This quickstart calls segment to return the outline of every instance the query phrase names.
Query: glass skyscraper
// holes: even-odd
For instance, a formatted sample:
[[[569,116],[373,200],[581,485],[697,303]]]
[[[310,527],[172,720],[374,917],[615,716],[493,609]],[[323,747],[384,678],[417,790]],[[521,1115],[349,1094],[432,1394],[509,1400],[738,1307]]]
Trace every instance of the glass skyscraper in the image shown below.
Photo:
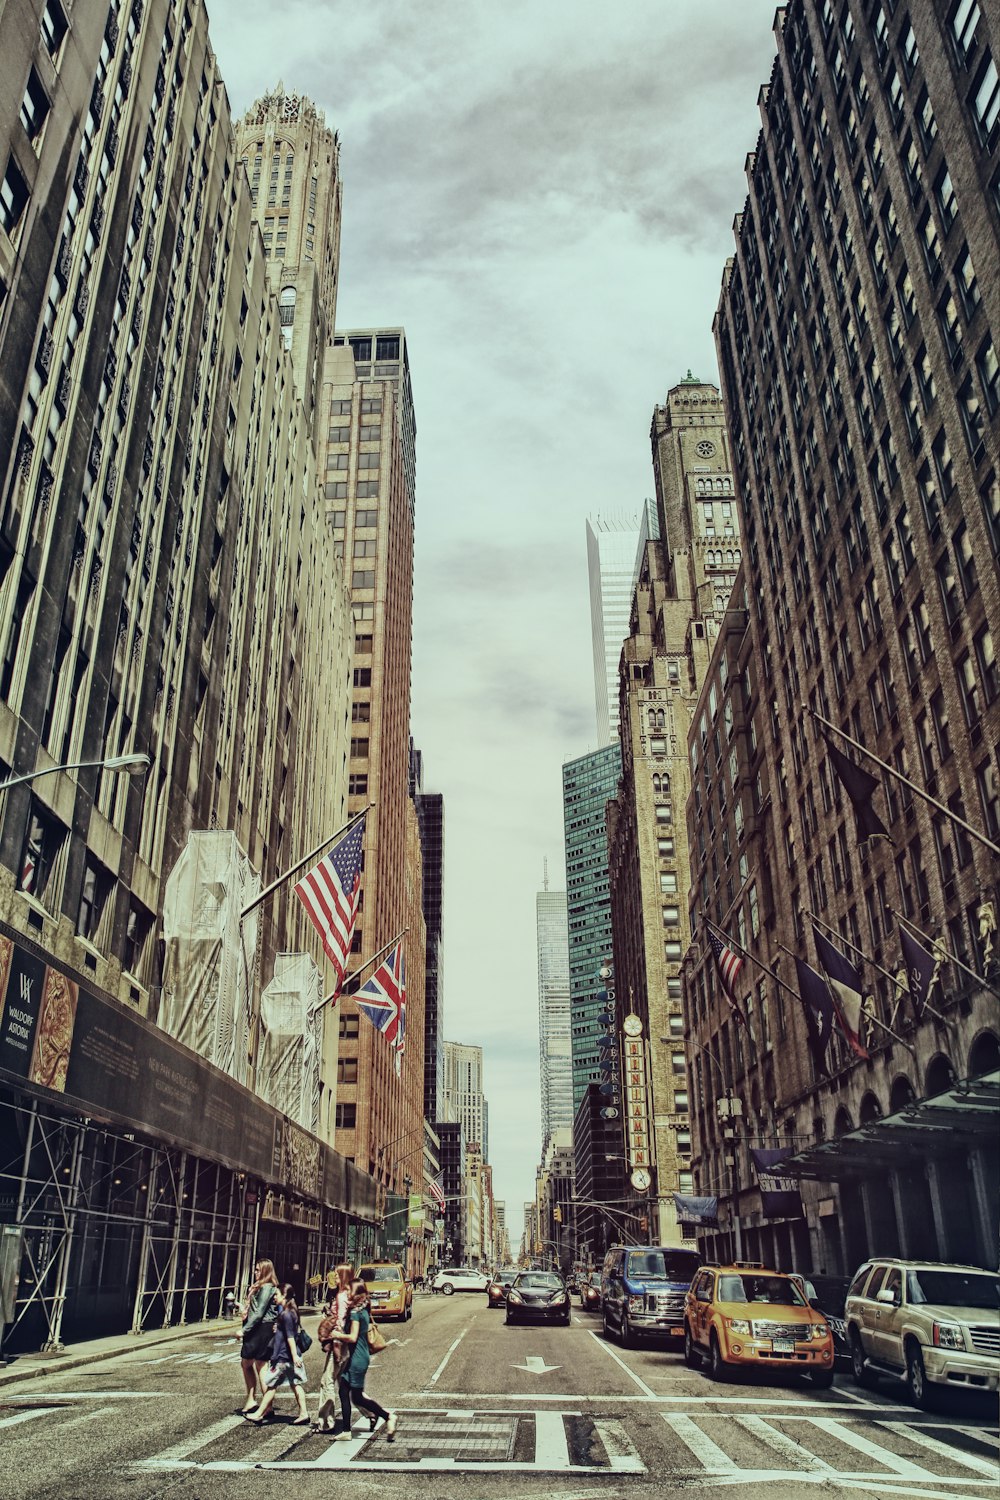
[[[641,544],[658,534],[656,509],[652,500],[646,500],[638,512],[593,517],[587,521],[587,543],[598,743],[605,746],[618,740],[618,669],[623,642],[628,635],[637,556]]]
[[[599,973],[602,963],[611,959],[612,945],[605,804],[616,796],[621,768],[620,746],[618,740],[563,765],[564,832],[566,868],[573,1106],[576,1111],[589,1083],[600,1080],[599,1037],[607,1029],[598,1019],[605,997],[605,984]]]
[[[557,1129],[571,1129],[573,1116],[570,1029],[570,1002],[567,935],[567,897],[565,891],[551,891],[546,889],[536,894],[541,1112],[543,1151],[545,1144]]]

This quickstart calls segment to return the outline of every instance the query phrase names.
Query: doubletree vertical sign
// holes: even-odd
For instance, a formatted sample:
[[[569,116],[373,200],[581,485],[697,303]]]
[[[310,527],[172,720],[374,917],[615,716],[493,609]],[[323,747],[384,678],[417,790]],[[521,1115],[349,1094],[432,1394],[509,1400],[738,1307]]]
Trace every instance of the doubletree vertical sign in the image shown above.
[[[646,1168],[652,1166],[648,1109],[645,1048],[641,1018],[633,1013],[623,1019],[624,1085],[628,1157],[630,1166]]]

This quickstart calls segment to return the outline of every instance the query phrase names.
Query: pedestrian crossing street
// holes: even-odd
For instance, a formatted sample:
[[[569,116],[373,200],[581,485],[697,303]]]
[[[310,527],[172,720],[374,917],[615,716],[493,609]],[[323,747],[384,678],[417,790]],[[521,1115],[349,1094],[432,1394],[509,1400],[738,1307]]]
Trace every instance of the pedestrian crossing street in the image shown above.
[[[687,1488],[813,1483],[847,1491],[930,1500],[990,1500],[1000,1480],[1000,1437],[995,1426],[964,1425],[959,1417],[919,1413],[905,1406],[837,1402],[738,1402],[723,1412],[676,1400],[641,1401],[613,1414],[599,1410],[545,1408],[541,1410],[400,1406],[396,1442],[389,1444],[381,1431],[369,1433],[366,1418],[349,1443],[290,1426],[291,1403],[283,1400],[274,1423],[256,1429],[232,1413],[193,1431],[179,1443],[135,1460],[132,1467],[144,1471],[332,1470],[381,1472],[384,1477],[409,1471],[558,1474],[595,1479],[627,1474],[665,1476]],[[29,1432],[58,1444],[63,1430],[121,1412],[124,1404],[156,1395],[115,1390],[6,1397],[0,1404],[0,1439],[6,1451]]]

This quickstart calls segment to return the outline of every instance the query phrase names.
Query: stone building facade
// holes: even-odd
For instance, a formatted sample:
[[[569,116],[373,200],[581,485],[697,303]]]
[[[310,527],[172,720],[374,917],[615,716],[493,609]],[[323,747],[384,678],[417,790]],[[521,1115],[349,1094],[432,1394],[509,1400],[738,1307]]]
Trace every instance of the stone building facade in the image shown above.
[[[727,1086],[741,1097],[745,1135],[792,1152],[789,1170],[802,1179],[806,1218],[765,1224],[753,1195],[740,1206],[750,1230],[743,1251],[846,1272],[871,1251],[995,1263],[999,1037],[992,930],[998,901],[1000,690],[994,651],[1000,620],[1000,376],[996,351],[1000,290],[987,269],[997,263],[1000,124],[995,17],[975,3],[871,7],[851,4],[791,5],[777,15],[778,60],[761,98],[762,132],[748,164],[748,200],[736,223],[737,253],[727,267],[715,327],[747,551],[743,617],[726,636],[689,740],[698,798],[691,801],[693,948],[685,985],[692,1056],[697,1181],[705,1189],[730,1177],[715,1102]],[[828,926],[843,952],[858,957],[871,1000],[864,1061],[835,1042],[826,1079],[811,1058],[788,954],[815,962],[812,916]],[[861,845],[816,714],[934,796],[943,812],[884,772],[873,800],[892,838]],[[739,976],[754,1005],[755,1042],[738,1057],[736,1026],[715,984],[699,915],[715,920],[790,987],[781,989],[748,962]],[[932,1005],[918,1023],[900,984],[900,914],[965,965],[943,961]],[[721,848],[723,829],[747,866],[730,892]]]

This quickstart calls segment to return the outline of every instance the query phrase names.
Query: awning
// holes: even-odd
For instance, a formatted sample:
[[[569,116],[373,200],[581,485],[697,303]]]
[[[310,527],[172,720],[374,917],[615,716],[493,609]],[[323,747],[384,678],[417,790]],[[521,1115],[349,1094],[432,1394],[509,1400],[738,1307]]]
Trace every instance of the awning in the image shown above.
[[[958,1082],[941,1094],[911,1103],[897,1113],[798,1152],[781,1163],[780,1174],[802,1179],[825,1181],[865,1177],[983,1145],[1000,1145],[1000,1071],[975,1079]]]

